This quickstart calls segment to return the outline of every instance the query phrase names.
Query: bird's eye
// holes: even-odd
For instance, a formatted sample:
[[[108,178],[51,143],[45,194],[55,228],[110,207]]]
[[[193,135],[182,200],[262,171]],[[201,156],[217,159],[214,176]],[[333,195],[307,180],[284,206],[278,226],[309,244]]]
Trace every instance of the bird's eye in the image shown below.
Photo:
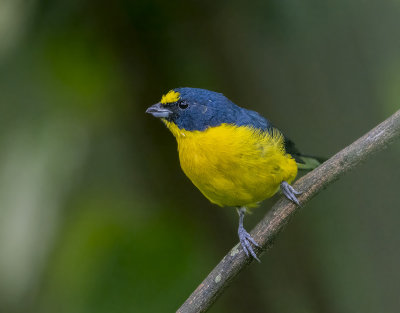
[[[179,101],[178,104],[179,108],[182,109],[187,109],[188,107],[188,103],[185,101]]]

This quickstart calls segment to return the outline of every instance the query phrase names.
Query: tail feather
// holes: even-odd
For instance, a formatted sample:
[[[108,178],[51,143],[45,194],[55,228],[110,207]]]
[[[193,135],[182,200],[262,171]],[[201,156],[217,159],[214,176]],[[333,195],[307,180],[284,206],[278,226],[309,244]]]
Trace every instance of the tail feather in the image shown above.
[[[326,159],[318,157],[302,155],[300,154],[295,157],[299,169],[302,170],[312,170],[314,169],[323,163]]]
[[[298,150],[293,141],[292,141],[286,137],[285,138],[285,148],[286,152],[290,154],[295,160],[298,166],[298,169],[303,170],[313,170],[327,160],[326,158],[315,157],[315,156],[304,155]]]

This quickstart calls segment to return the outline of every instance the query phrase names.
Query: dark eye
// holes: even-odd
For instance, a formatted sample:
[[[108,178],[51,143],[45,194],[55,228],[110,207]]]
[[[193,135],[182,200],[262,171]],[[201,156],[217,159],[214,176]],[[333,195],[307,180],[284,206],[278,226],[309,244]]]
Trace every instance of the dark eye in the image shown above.
[[[187,109],[188,107],[188,103],[185,101],[179,101],[178,104],[179,108],[182,109]]]

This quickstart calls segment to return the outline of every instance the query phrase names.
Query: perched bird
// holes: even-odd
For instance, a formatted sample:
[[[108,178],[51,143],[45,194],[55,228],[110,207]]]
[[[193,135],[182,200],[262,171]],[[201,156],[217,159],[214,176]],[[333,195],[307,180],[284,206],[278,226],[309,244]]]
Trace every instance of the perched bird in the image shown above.
[[[318,166],[321,161],[317,158],[302,155],[296,148],[294,144],[266,119],[256,112],[237,106],[222,94],[204,89],[186,88],[174,89],[163,95],[160,102],[149,107],[145,112],[161,119],[177,140],[181,168],[197,188],[213,203],[222,207],[227,206],[236,207],[239,215],[238,235],[243,249],[247,255],[251,254],[255,259],[259,261],[251,245],[259,246],[243,226],[244,215],[249,208],[255,207],[263,200],[271,197],[280,189],[289,200],[299,205],[296,195],[301,194],[290,185],[295,178],[299,169],[312,169]]]

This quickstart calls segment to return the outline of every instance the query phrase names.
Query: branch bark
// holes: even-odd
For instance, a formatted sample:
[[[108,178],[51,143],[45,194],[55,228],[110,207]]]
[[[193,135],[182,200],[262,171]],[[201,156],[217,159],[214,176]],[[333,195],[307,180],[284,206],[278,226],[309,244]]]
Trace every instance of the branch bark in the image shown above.
[[[342,150],[320,166],[300,179],[295,183],[294,188],[303,192],[299,198],[300,202],[303,206],[323,189],[347,172],[355,167],[373,154],[385,148],[400,136],[400,110],[353,143]],[[246,256],[238,243],[220,262],[190,296],[178,310],[177,313],[191,313],[206,312],[232,281],[243,269],[254,260]],[[271,247],[275,238],[283,229],[289,221],[301,208],[282,197],[256,226],[251,233],[254,239],[263,247],[257,251],[257,255],[259,256]]]

